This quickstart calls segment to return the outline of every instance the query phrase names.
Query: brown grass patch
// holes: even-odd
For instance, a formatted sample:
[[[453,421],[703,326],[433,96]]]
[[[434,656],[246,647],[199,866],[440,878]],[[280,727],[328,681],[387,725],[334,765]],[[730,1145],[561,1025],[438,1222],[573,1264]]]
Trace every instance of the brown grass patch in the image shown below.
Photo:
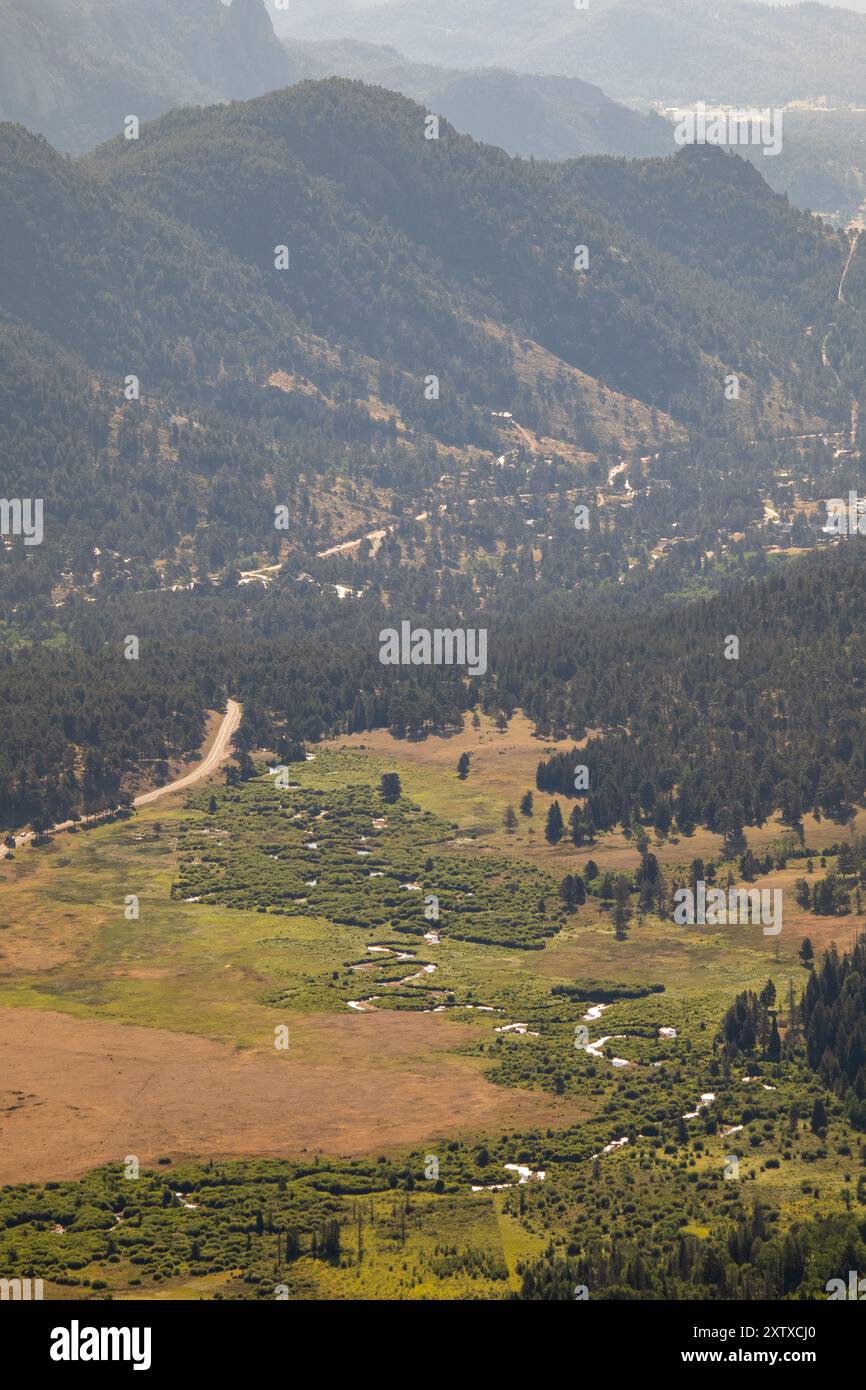
[[[437,1017],[375,1014],[345,1018],[321,1015],[289,1016],[290,1046],[286,1052],[243,1051],[193,1036],[20,1009],[0,1009],[0,1053],[3,1079],[0,1094],[0,1182],[39,1181],[77,1176],[97,1165],[135,1154],[144,1163],[166,1153],[176,1157],[249,1156],[289,1157],[312,1151],[348,1155],[378,1152],[454,1134],[573,1123],[579,1115],[574,1102],[494,1086],[482,1077],[478,1061],[446,1051],[478,1035],[473,1027]]]

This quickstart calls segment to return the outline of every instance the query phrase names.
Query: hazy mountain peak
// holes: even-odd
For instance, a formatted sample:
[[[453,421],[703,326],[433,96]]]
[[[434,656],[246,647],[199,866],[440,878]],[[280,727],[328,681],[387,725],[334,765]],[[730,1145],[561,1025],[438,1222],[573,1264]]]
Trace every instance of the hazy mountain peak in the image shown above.
[[[298,70],[274,33],[264,0],[235,0],[229,8],[219,0],[154,0],[133,4],[125,0],[56,0],[36,8],[23,0],[4,0],[0,5],[0,118],[19,120],[44,133],[59,149],[82,150],[118,133],[128,113],[146,121],[176,106],[254,96],[295,80]]]

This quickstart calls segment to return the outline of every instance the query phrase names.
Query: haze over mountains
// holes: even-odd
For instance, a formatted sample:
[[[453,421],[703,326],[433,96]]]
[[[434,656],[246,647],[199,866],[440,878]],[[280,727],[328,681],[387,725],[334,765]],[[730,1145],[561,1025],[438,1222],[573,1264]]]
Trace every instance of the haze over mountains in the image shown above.
[[[660,538],[721,524],[740,535],[763,519],[762,491],[774,488],[780,437],[828,434],[808,466],[813,488],[844,463],[857,438],[860,266],[855,259],[838,298],[851,243],[775,195],[747,161],[705,146],[664,158],[530,163],[469,138],[444,119],[437,140],[425,139],[426,116],[437,89],[463,100],[475,125],[497,108],[518,110],[513,74],[488,70],[474,78],[342,42],[305,48],[305,62],[376,61],[387,79],[414,84],[424,103],[346,78],[299,82],[250,101],[175,110],[72,161],[20,125],[0,125],[0,412],[7,492],[43,497],[54,523],[37,551],[12,546],[2,556],[0,591],[15,619],[45,620],[72,595],[216,583],[230,590],[268,560],[314,585],[359,591],[386,572],[390,595],[412,586],[397,539],[383,540],[381,560],[339,547],[390,534],[407,506],[413,518],[434,516],[432,551],[449,606],[496,593],[488,572],[466,573],[466,558],[478,545],[510,548],[545,584],[563,585],[562,555],[546,563],[544,546],[562,525],[560,489],[587,489],[631,468],[644,497],[626,519],[644,550],[648,582],[665,584],[654,550]],[[584,139],[601,139],[619,110],[586,83],[522,77],[521,91],[538,97],[536,139],[555,118],[546,98],[558,91],[573,118],[585,103]],[[569,571],[571,584],[597,572],[626,581],[632,561],[625,538],[605,533]],[[285,544],[271,524],[280,504],[301,521]],[[733,373],[743,397],[733,406],[723,392]],[[517,513],[515,491],[528,498],[529,517]],[[536,523],[541,544],[522,549]],[[360,578],[344,584],[351,558]],[[477,94],[494,92],[487,114]],[[133,378],[141,398],[124,394]]]
[[[151,566],[180,545],[200,573],[214,573],[256,537],[256,517],[310,480],[345,465],[364,488],[377,479],[417,487],[473,456],[506,457],[512,437],[493,412],[507,410],[533,450],[572,462],[616,450],[655,449],[695,432],[723,436],[731,423],[720,385],[736,372],[754,435],[849,424],[848,376],[859,342],[836,295],[849,244],[777,197],[749,163],[708,147],[634,163],[591,158],[550,165],[509,158],[496,144],[513,144],[534,155],[560,153],[574,136],[591,150],[667,148],[667,128],[610,103],[600,90],[575,78],[537,78],[492,68],[473,74],[405,61],[395,50],[341,41],[297,46],[297,62],[284,54],[260,0],[236,0],[231,10],[204,0],[177,12],[161,0],[129,8],[117,0],[81,10],[83,28],[50,26],[62,11],[55,0],[38,33],[66,63],[57,99],[79,107],[87,46],[116,40],[117,85],[108,84],[87,121],[111,123],[115,139],[72,162],[20,126],[0,126],[0,233],[7,248],[0,274],[0,393],[8,408],[7,455],[23,492],[34,475],[67,524],[58,542],[12,566],[3,583],[9,595],[46,593],[64,570],[86,577],[88,550],[111,524],[117,549]],[[140,140],[125,141],[118,130],[147,76],[154,104],[171,99],[167,83],[219,88],[220,101],[250,85],[345,63],[385,84],[405,85],[424,103],[344,78],[299,82],[248,102],[176,110],[142,127]],[[444,120],[438,141],[424,139],[426,112],[440,103],[489,143],[481,146]],[[158,483],[175,501],[156,519],[146,495]],[[142,402],[123,402],[121,385],[130,373],[141,382]],[[76,504],[83,488],[96,498],[92,516]],[[835,365],[827,355],[825,328],[834,320]],[[313,544],[329,540],[326,520],[310,529]],[[277,247],[285,245],[289,269],[274,270]],[[429,377],[439,378],[439,399],[424,397]],[[25,12],[7,0],[3,22]],[[71,132],[59,109],[46,120]],[[46,375],[58,406],[46,409]]]
[[[599,87],[576,78],[523,74],[497,67],[464,72],[406,60],[393,48],[346,40],[299,43],[290,38],[285,41],[292,56],[306,77],[344,76],[396,90],[438,112],[478,140],[497,145],[513,154],[544,159],[563,159],[579,155],[606,154],[632,156],[672,153],[675,148],[671,126],[655,113],[641,114],[610,100]]]
[[[74,164],[19,127],[0,126],[0,235],[8,250],[0,270],[0,309],[8,317],[1,344],[19,415],[32,403],[34,435],[9,447],[13,470],[38,474],[48,492],[73,488],[64,505],[75,509],[72,475],[54,475],[52,448],[35,427],[44,410],[37,363],[47,360],[60,381],[71,377],[63,354],[76,354],[69,426],[90,431],[79,390],[89,371],[99,376],[91,407],[111,417],[127,373],[139,377],[146,410],[163,400],[165,413],[131,446],[129,486],[144,486],[137,449],[172,417],[207,409],[232,418],[243,439],[212,443],[211,476],[225,462],[243,492],[243,471],[294,475],[302,463],[297,427],[314,432],[316,468],[324,472],[347,449],[403,440],[405,467],[438,445],[496,450],[501,436],[489,413],[506,403],[527,429],[573,450],[594,449],[603,438],[661,440],[679,428],[723,421],[721,383],[729,370],[739,372],[757,424],[785,415],[792,421],[835,410],[833,381],[820,367],[820,344],[804,332],[832,305],[843,252],[836,237],[771,193],[751,165],[714,149],[686,149],[677,158],[636,163],[596,160],[532,167],[442,125],[439,141],[424,140],[425,110],[398,95],[336,79],[302,84],[245,104],[174,113],[143,129],[138,142],[119,138]],[[271,431],[282,466],[262,453],[260,430]],[[424,383],[431,372],[441,380],[441,399],[425,399]],[[589,248],[589,271],[574,268],[577,246]],[[289,269],[275,270],[275,250],[288,247]],[[183,525],[171,512],[160,544]],[[244,531],[250,500],[231,524]],[[89,447],[70,466],[82,470],[93,453]],[[197,508],[220,505],[206,488]],[[152,525],[145,505],[135,532]]]
[[[866,13],[866,0],[811,0],[811,2],[824,5],[831,8],[841,8],[857,13]],[[803,5],[804,0],[756,0],[756,3],[785,6]],[[809,4],[809,0],[804,1]]]
[[[127,113],[146,121],[175,107],[250,97],[288,85],[302,77],[347,76],[389,87],[433,106],[469,132],[515,153],[551,159],[597,153],[640,155],[667,152],[672,146],[669,129],[656,117],[636,114],[610,101],[595,85],[574,79],[495,73],[473,74],[409,62],[392,49],[354,43],[280,43],[274,33],[262,0],[235,0],[230,9],[219,0],[185,0],[180,6],[164,0],[52,0],[35,10],[26,0],[0,0],[0,115],[46,135],[56,148],[79,152],[115,135]]]
[[[861,441],[863,271],[849,240],[775,194],[747,160],[704,145],[665,158],[535,161],[509,156],[500,143],[553,155],[575,138],[593,149],[637,150],[660,130],[579,78],[449,69],[346,39],[280,47],[260,0],[237,0],[230,11],[205,0],[176,13],[159,0],[136,9],[129,36],[112,49],[126,0],[109,0],[37,31],[59,64],[56,109],[21,104],[71,138],[63,103],[80,114],[77,137],[109,120],[114,138],[72,160],[20,123],[0,125],[0,435],[8,493],[43,498],[52,522],[43,545],[3,547],[0,586],[10,624],[54,625],[69,602],[76,639],[98,629],[94,612],[75,617],[75,598],[113,595],[164,596],[193,583],[228,595],[275,572],[318,593],[437,602],[456,614],[501,601],[502,588],[523,608],[534,587],[571,592],[584,582],[666,589],[664,557],[687,537],[686,569],[748,538],[762,558],[767,509],[807,545],[814,540],[811,512],[784,510],[797,485],[814,501],[843,476]],[[611,489],[619,477],[629,490],[582,553],[555,546],[564,525],[562,503]],[[214,88],[217,105],[180,105],[123,139],[122,121],[147,89],[154,103],[195,101]],[[349,78],[285,81],[344,62],[377,82],[405,85],[419,100]],[[480,144],[444,118],[436,139],[426,139],[429,108],[440,103],[487,140]],[[84,100],[89,60],[117,76]],[[294,728],[322,730],[337,720],[339,701]],[[226,99],[261,81],[279,88],[250,100]],[[279,506],[296,522],[290,537],[272,527]],[[522,16],[513,8],[503,22],[517,34]],[[4,23],[25,13],[7,2]]]
[[[28,0],[0,0],[0,119],[18,121],[47,136],[58,149],[82,150],[114,135],[130,112],[145,121],[175,106],[247,97],[294,82],[299,72],[276,37],[261,0],[235,0],[229,9],[218,0],[46,0],[36,6]]]
[[[780,158],[768,159],[759,151],[744,149],[773,188],[803,206],[843,223],[856,217],[866,199],[866,112],[843,109],[861,100],[861,74],[866,60],[866,17],[809,5],[810,14],[783,12],[740,0],[722,10],[699,0],[627,10],[630,0],[611,0],[564,18],[560,5],[531,13],[496,5],[496,13],[413,7],[410,0],[384,0],[380,3],[293,5],[290,12],[273,10],[274,22],[293,58],[308,76],[344,75],[394,88],[446,115],[461,129],[519,155],[558,159],[580,154],[606,153],[630,156],[671,152],[674,131],[646,108],[652,103],[802,104],[785,113],[785,138]],[[474,70],[448,74],[435,64],[457,59]],[[636,104],[634,111],[610,98],[610,92]],[[359,38],[306,39],[331,32]],[[425,60],[410,62],[404,52]]]
[[[130,113],[145,121],[179,106],[252,97],[306,78],[345,76],[404,93],[476,138],[524,157],[559,160],[580,155],[606,154],[636,157],[674,152],[673,127],[648,107],[651,101],[674,100],[672,88],[644,53],[695,76],[693,97],[735,101],[745,73],[757,73],[750,100],[769,102],[785,62],[798,75],[788,94],[807,103],[818,95],[844,102],[846,62],[861,69],[866,18],[811,6],[811,19],[736,0],[734,17],[715,30],[716,8],[704,13],[698,0],[635,15],[634,34],[620,34],[615,24],[630,23],[623,0],[566,17],[579,29],[557,30],[554,49],[532,56],[536,42],[555,33],[542,22],[527,29],[522,12],[497,9],[495,28],[480,20],[484,50],[463,41],[468,17],[454,15],[459,44],[404,0],[369,6],[299,6],[267,13],[264,0],[190,0],[180,6],[157,0],[52,0],[34,10],[26,0],[0,0],[0,119],[19,120],[63,151],[81,152],[116,134]],[[858,112],[789,111],[782,156],[772,160],[748,151],[771,186],[799,204],[844,222],[855,216],[866,198],[866,126]],[[640,110],[611,99],[636,43],[636,68],[647,80],[624,89]],[[350,37],[356,31],[372,38],[401,34],[411,58],[393,45]],[[616,75],[597,61],[602,49],[615,56]],[[446,66],[450,44],[455,62]]]
[[[812,3],[785,9],[731,0],[721,6],[713,0],[594,0],[582,11],[555,0],[538,0],[530,7],[517,0],[478,0],[469,7],[460,0],[441,0],[432,8],[425,0],[386,0],[382,3],[354,5],[347,0],[297,0],[287,12],[274,11],[278,30],[297,38],[349,38],[392,45],[410,59],[456,67],[499,65],[522,71],[574,76],[597,83],[610,96],[620,100],[717,101],[775,104],[827,95],[850,102],[862,99],[866,44],[866,19],[861,15]]]

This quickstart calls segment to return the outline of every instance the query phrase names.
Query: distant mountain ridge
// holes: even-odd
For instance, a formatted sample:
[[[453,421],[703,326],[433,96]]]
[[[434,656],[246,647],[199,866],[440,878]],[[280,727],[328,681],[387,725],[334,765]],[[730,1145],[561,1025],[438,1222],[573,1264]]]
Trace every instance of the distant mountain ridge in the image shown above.
[[[115,135],[129,113],[146,122],[176,107],[255,97],[305,78],[344,76],[388,87],[432,107],[472,135],[520,156],[556,159],[592,154],[642,156],[672,151],[671,134],[658,116],[637,114],[609,100],[597,86],[577,79],[491,71],[473,72],[408,61],[392,48],[351,42],[321,43],[279,42],[263,0],[185,0],[179,5],[172,0],[47,0],[34,10],[27,0],[0,0],[0,118],[23,123],[63,151],[81,152]]]
[[[618,393],[637,415],[657,412],[656,430],[721,417],[723,373],[732,369],[755,381],[757,415],[779,394],[810,410],[821,409],[818,346],[804,332],[834,299],[843,253],[839,240],[773,194],[749,163],[709,148],[683,150],[676,158],[632,162],[597,158],[535,165],[474,142],[442,120],[439,141],[424,139],[425,108],[381,89],[335,79],[302,83],[251,102],[177,111],[143,128],[138,142],[118,137],[84,160],[68,161],[19,126],[0,126],[0,236],[9,251],[0,265],[0,310],[120,381],[132,370],[155,390],[184,379],[186,392],[206,401],[232,395],[231,410],[258,408],[263,386],[276,372],[291,380],[292,407],[341,421],[347,401],[379,401],[375,414],[449,444],[496,447],[490,411],[515,401],[522,425],[580,448],[591,447],[600,390]],[[425,403],[423,385],[430,372],[442,380],[442,400]],[[275,247],[289,248],[290,270],[275,271]],[[589,248],[589,270],[574,263],[579,245]]]
[[[118,133],[127,114],[147,121],[176,106],[250,97],[297,80],[297,69],[275,35],[263,0],[234,0],[230,7],[217,0],[50,0],[34,5],[28,0],[0,0],[0,119],[20,122],[46,136],[56,148],[66,151],[84,150]]]
[[[527,72],[573,76],[596,83],[616,100],[713,101],[776,105],[826,94],[847,101],[861,101],[866,60],[866,16],[816,3],[785,7],[732,0],[594,0],[582,11],[560,0],[475,0],[469,5],[460,0],[388,0],[383,4],[359,5],[346,0],[294,0],[290,9],[273,14],[279,34],[301,39],[351,38],[375,44],[389,43],[412,60],[454,67],[501,66]]]
[[[280,556],[273,507],[284,504],[305,520],[294,538],[298,571],[310,572],[330,544],[392,527],[391,496],[417,499],[419,515],[444,476],[471,499],[486,473],[509,495],[518,463],[544,490],[610,472],[610,458],[684,448],[712,492],[730,486],[713,443],[707,465],[698,440],[800,433],[843,418],[848,402],[839,376],[822,365],[823,324],[839,324],[828,346],[841,367],[849,352],[837,293],[849,243],[774,195],[752,165],[712,147],[687,148],[671,158],[523,161],[457,132],[443,117],[437,141],[425,139],[426,107],[382,88],[333,79],[301,83],[250,101],[179,110],[144,125],[136,142],[117,136],[85,158],[69,159],[20,125],[0,124],[0,447],[7,496],[42,497],[54,525],[35,555],[21,545],[0,568],[0,595],[49,597],[56,585],[135,582],[144,588],[222,570],[233,557]],[[516,509],[496,523],[514,539],[527,525]],[[743,389],[735,417],[723,391],[731,372]],[[474,545],[494,543],[481,506]],[[856,260],[845,285],[852,303],[858,291]]]
[[[597,85],[574,78],[521,73],[501,68],[483,68],[472,71],[446,69],[432,64],[410,62],[391,46],[363,44],[353,40],[302,42],[286,39],[289,54],[307,78],[346,77],[386,87],[426,104],[429,109],[445,116],[459,129],[484,142],[494,144],[517,156],[559,160],[582,155],[606,154],[633,157],[671,153],[675,150],[671,126],[656,114],[641,114],[610,100]]]

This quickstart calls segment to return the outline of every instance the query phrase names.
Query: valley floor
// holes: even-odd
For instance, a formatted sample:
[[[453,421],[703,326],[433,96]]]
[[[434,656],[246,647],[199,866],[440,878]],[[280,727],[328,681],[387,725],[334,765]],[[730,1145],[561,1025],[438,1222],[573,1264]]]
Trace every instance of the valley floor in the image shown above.
[[[126,1264],[117,1240],[77,1237],[76,1219],[27,1227],[47,1276],[88,1295],[94,1275],[117,1296],[269,1296],[264,1256],[237,1249],[219,1214],[252,1192],[281,1241],[294,1220],[305,1244],[331,1218],[341,1223],[344,1250],[336,1259],[300,1253],[282,1271],[293,1297],[502,1297],[515,1288],[550,1237],[565,1251],[615,1234],[650,1244],[707,1239],[731,1204],[762,1198],[790,1222],[843,1211],[858,1164],[840,1116],[832,1119],[832,1142],[811,1137],[803,1114],[785,1138],[788,1109],[813,1083],[760,1062],[727,1076],[713,1056],[713,1040],[733,996],[773,979],[780,1002],[806,979],[797,951],[806,933],[818,949],[851,942],[853,917],[817,917],[793,904],[797,861],[754,882],[785,889],[785,931],[774,940],[749,927],[678,927],[651,914],[633,917],[626,940],[615,940],[608,909],[595,896],[546,936],[533,936],[557,910],[560,878],[587,866],[634,872],[635,845],[616,833],[585,849],[545,843],[546,795],[509,835],[502,814],[530,788],[545,745],[519,715],[502,734],[488,720],[453,737],[412,744],[371,733],[317,748],[314,760],[290,766],[290,788],[279,792],[265,771],[241,788],[211,788],[178,790],[124,822],[55,835],[47,846],[23,848],[3,864],[0,930],[0,1216],[36,1183],[59,1185],[58,1202],[99,1189],[88,1201],[118,1225],[132,1202],[150,1232],[136,1264]],[[721,840],[702,832],[652,849],[667,867],[721,854]],[[810,823],[804,829],[810,847],[848,838],[850,828]],[[382,805],[378,789],[381,772],[395,770],[403,781],[400,806]],[[432,930],[422,905],[439,878],[443,920]],[[783,826],[746,833],[754,849],[781,842]],[[308,1185],[311,1163],[333,1198],[326,1212]],[[663,1139],[679,1115],[690,1136],[672,1149]],[[732,1145],[743,1166],[740,1184],[724,1181]],[[119,1177],[131,1155],[141,1166],[140,1186]],[[582,1185],[603,1173],[592,1214]],[[229,1195],[210,1200],[214,1163]],[[455,776],[460,752],[473,753],[467,780]],[[478,940],[454,933],[473,921],[485,923]],[[138,919],[123,915],[130,893],[139,899]],[[350,1254],[360,1219],[364,1257]],[[434,1193],[427,1168],[432,1157],[442,1181]],[[255,1220],[252,1252],[268,1241]],[[22,1226],[0,1243],[22,1247]],[[176,1195],[184,1175],[192,1207]]]

